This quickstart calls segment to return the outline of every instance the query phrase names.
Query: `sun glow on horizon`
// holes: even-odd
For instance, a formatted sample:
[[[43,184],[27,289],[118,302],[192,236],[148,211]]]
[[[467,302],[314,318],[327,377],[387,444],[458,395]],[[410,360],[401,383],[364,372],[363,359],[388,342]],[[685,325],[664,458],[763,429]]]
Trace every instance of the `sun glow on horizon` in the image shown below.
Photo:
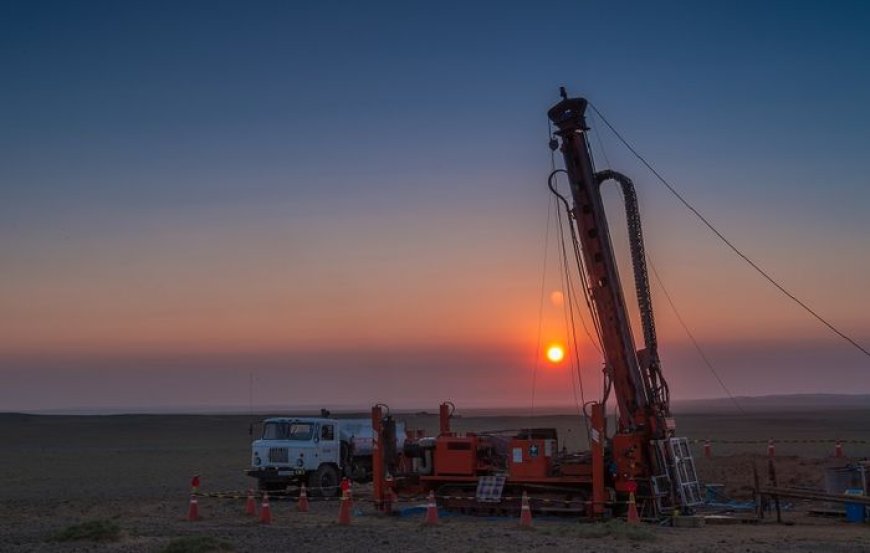
[[[552,344],[547,348],[546,355],[547,358],[551,363],[556,364],[560,362],[564,359],[565,355],[565,351],[563,346],[559,344]]]

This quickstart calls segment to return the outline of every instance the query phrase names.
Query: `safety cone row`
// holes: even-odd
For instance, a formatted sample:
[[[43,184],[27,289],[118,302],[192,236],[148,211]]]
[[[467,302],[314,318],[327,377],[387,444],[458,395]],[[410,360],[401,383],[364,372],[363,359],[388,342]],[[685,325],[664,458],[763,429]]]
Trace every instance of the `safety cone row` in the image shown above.
[[[628,524],[640,524],[640,519],[636,504],[635,493],[630,491],[628,505],[627,520]]]
[[[187,515],[186,520],[190,522],[194,522],[200,519],[198,511],[198,501],[195,495],[191,495],[189,503],[189,506]]]
[[[525,528],[532,528],[532,516],[530,507],[529,503],[529,499],[526,491],[523,491],[519,526]]]
[[[352,517],[352,503],[350,490],[343,490],[340,505],[338,524],[343,525],[350,525]],[[429,526],[440,524],[437,504],[434,491],[430,491],[427,498],[427,507],[423,524]],[[519,527],[532,528],[532,517],[528,494],[524,490],[522,498]],[[264,492],[262,498],[259,519],[260,524],[268,525],[272,523],[272,513],[268,493]],[[186,520],[193,522],[200,520],[198,509],[198,501],[196,495],[191,495]],[[634,492],[629,494],[628,515],[628,523],[636,523],[640,521],[638,514]],[[302,484],[296,509],[300,512],[308,512],[309,504],[306,487]],[[253,490],[249,488],[244,512],[248,515],[256,515],[256,503]],[[387,488],[386,504],[391,505],[397,499],[392,488]]]
[[[427,508],[426,513],[423,524],[428,526],[437,525],[440,523],[439,519],[437,506],[435,498],[434,491],[430,491],[428,497]]]
[[[297,512],[309,512],[309,501],[307,496],[307,492],[305,484],[301,484],[299,497],[297,503]]]
[[[268,525],[272,523],[272,516],[271,509],[269,501],[268,494],[264,492],[262,501],[261,506],[259,523],[263,524]]]

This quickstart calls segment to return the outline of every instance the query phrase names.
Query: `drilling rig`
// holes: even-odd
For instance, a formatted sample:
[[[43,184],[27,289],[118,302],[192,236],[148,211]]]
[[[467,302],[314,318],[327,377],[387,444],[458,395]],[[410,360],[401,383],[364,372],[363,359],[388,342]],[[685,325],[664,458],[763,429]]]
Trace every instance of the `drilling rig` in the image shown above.
[[[374,481],[375,503],[382,502],[389,488],[433,491],[452,497],[462,497],[462,492],[476,491],[472,503],[499,501],[498,495],[515,496],[525,490],[531,495],[559,498],[585,516],[597,518],[619,513],[629,494],[635,493],[646,516],[656,518],[676,510],[685,511],[701,502],[699,486],[688,440],[674,436],[675,425],[670,413],[668,386],[661,370],[638,204],[632,180],[613,170],[596,171],[591,157],[586,120],[587,99],[569,97],[562,87],[561,100],[547,112],[555,129],[549,145],[553,151],[561,150],[565,168],[552,171],[547,183],[568,213],[578,271],[604,357],[604,388],[601,401],[588,402],[584,407],[588,423],[589,452],[570,453],[560,448],[555,428],[526,429],[506,438],[483,433],[454,433],[450,427],[452,404],[441,404],[439,435],[407,441],[398,464],[394,457],[375,454]],[[643,337],[643,348],[636,348],[600,189],[607,181],[616,181],[624,198],[635,289]],[[380,444],[394,443],[383,429],[392,428],[392,418],[378,405],[372,411],[374,433]],[[610,434],[606,424],[606,405],[612,393],[616,406],[616,426]],[[566,175],[570,190],[567,198],[555,186],[558,175]],[[482,494],[481,489],[497,490],[496,496]],[[467,492],[460,508],[470,507]]]
[[[674,437],[675,425],[670,413],[668,384],[662,375],[637,197],[632,181],[623,174],[610,170],[596,172],[590,152],[586,119],[587,99],[569,97],[562,87],[562,100],[548,111],[548,118],[557,128],[550,148],[559,148],[563,154],[565,169],[554,171],[548,180],[551,191],[558,196],[573,219],[572,233],[579,244],[581,274],[590,298],[590,304],[605,359],[605,390],[603,402],[592,405],[592,411],[602,410],[612,389],[617,405],[617,428],[609,442],[609,453],[616,492],[626,493],[637,487],[640,494],[652,498],[659,510],[667,506],[687,507],[700,502],[699,489],[693,461],[687,439]],[[635,287],[645,347],[636,350],[601,194],[601,185],[611,179],[620,185],[624,199]],[[563,171],[568,175],[572,204],[553,186],[556,175]]]

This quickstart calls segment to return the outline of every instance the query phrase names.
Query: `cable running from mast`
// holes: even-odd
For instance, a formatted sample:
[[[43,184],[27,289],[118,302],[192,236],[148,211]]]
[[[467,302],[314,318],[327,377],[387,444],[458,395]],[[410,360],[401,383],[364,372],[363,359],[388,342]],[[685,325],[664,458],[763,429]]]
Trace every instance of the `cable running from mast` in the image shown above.
[[[546,285],[546,278],[548,254],[548,249],[551,221],[551,215],[550,202],[548,202],[547,213],[547,220],[545,234],[541,286],[539,307],[537,337],[533,368],[530,413],[530,417],[534,417],[536,388],[536,380],[541,350],[541,344],[543,320],[543,309]]]
[[[571,298],[566,281],[568,276],[567,265],[567,257],[565,252],[564,235],[564,231],[561,217],[557,213],[558,229],[560,237],[559,244],[559,248],[560,258],[559,262],[560,268],[560,285],[562,289],[563,297],[563,308],[565,300],[570,310]],[[573,323],[569,318],[568,310],[562,309],[565,327],[566,339],[570,337],[573,345],[571,367],[572,373],[576,367],[579,376],[579,354],[577,353],[576,344],[575,329]],[[580,382],[581,398],[578,398],[577,384],[574,380],[572,374],[572,393],[574,397],[575,407],[577,408],[578,414],[582,415],[582,408],[579,400],[583,397],[582,385],[582,381]]]
[[[647,251],[647,260],[654,276],[658,284],[671,308],[680,324],[692,343],[697,352],[705,364],[726,394],[741,414],[747,414],[736,398],[722,380],[686,323],[685,322],[663,283],[651,258]]]
[[[595,105],[590,102],[588,104],[625,147],[687,208],[724,243],[737,255],[741,258],[765,279],[782,293],[833,332],[870,358],[870,352],[853,339],[840,330],[787,290],[765,271],[732,243],[674,188],[644,157],[640,155],[600,112]]]
[[[568,309],[566,313],[564,310],[566,327],[569,329],[572,343],[575,370],[580,393],[580,398],[583,404],[577,403],[576,388],[572,384],[572,390],[574,393],[578,414],[583,415],[583,409],[581,405],[586,405],[585,393],[581,370],[579,349],[577,340],[576,323],[574,317],[574,294],[570,279],[570,275],[564,229],[562,218],[557,214],[557,218],[559,225],[561,260],[562,272],[564,279],[564,286]],[[588,437],[590,430],[588,419],[584,417],[584,423],[586,427]],[[566,222],[571,225],[570,219]]]

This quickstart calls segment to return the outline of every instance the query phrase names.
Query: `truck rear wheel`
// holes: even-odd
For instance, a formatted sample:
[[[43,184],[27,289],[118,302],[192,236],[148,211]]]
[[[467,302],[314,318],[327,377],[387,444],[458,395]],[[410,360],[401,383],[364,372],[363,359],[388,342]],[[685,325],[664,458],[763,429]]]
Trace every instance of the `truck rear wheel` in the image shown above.
[[[322,465],[310,475],[308,487],[313,495],[325,497],[336,497],[339,493],[339,477],[337,469],[331,465]]]

